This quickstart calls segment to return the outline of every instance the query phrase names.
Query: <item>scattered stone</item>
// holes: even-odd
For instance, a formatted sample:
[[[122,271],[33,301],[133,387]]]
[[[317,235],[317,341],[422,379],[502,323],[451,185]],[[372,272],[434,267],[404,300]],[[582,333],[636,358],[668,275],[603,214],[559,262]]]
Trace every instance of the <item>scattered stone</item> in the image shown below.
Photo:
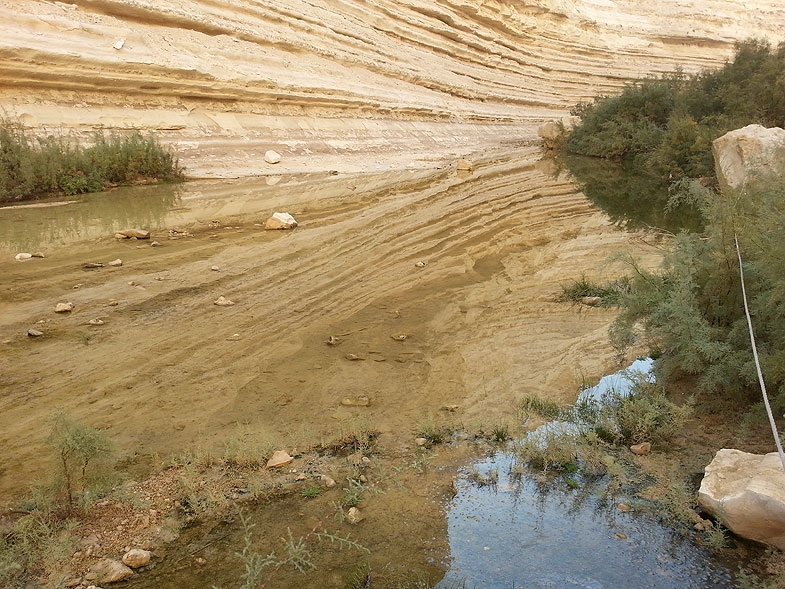
[[[361,461],[366,466],[371,464],[372,462],[370,458],[366,456],[362,456]]]
[[[72,287],[73,290],[77,290],[81,288],[84,285],[81,283],[79,283],[73,286]]]
[[[169,239],[174,240],[186,237],[190,237],[191,233],[184,229],[176,228],[172,228],[168,230],[168,235]]]
[[[308,478],[306,474],[302,473],[301,473],[296,477],[296,481],[303,481],[307,479]]]
[[[54,309],[56,313],[65,313],[70,312],[74,309],[74,305],[71,301],[66,303],[58,303]]]
[[[647,442],[642,442],[644,443],[637,444],[630,446],[630,451],[637,455],[645,455],[651,453],[651,443]]]
[[[345,355],[345,359],[349,360],[350,361],[356,361],[363,360],[365,359],[353,354],[350,353]]]
[[[36,253],[32,253],[32,257],[35,258],[45,258],[45,256],[43,253],[39,252],[34,252]]]
[[[237,333],[236,333],[225,339],[228,341],[239,341],[241,338],[241,334]]]
[[[415,438],[415,443],[418,447],[422,447],[426,445],[428,440],[427,439],[427,438],[422,437],[419,437]]]
[[[15,255],[15,260],[20,261],[31,259],[34,256],[30,253],[26,253],[22,252],[24,253],[19,253]]]
[[[221,306],[231,306],[235,304],[234,302],[227,298],[223,296],[219,296],[219,298],[214,301],[214,305]]]
[[[91,570],[97,574],[96,580],[100,583],[112,583],[122,581],[134,575],[133,570],[117,560],[108,558],[101,561],[95,566]]]
[[[340,338],[330,335],[325,341],[326,344],[331,346],[335,346],[341,343],[342,340]]]
[[[564,127],[557,122],[553,121],[545,123],[538,128],[538,135],[543,141],[544,147],[547,149],[554,149],[558,140],[563,135]]]
[[[707,467],[698,494],[698,505],[705,511],[720,520],[722,524],[737,535],[773,546],[785,551],[785,473],[777,452],[761,455],[748,453],[733,449],[720,449]]]
[[[365,516],[361,513],[359,509],[355,507],[350,507],[347,513],[347,519],[351,524],[356,524],[365,519]]]
[[[81,577],[77,577],[75,578],[70,580],[66,582],[64,586],[69,589],[71,589],[78,586],[82,583],[82,579]]]
[[[405,334],[397,334],[393,335],[390,336],[393,340],[402,342],[406,340],[408,336]]]
[[[593,306],[591,307],[598,306],[602,302],[602,298],[598,296],[586,296],[581,298],[581,303],[587,306]]]
[[[38,330],[34,329],[30,328],[32,329],[28,329],[27,334],[30,337],[40,337],[44,335],[44,333]]]
[[[265,152],[264,157],[265,162],[269,164],[275,164],[280,163],[281,159],[281,155],[277,152],[273,150],[269,150]]]
[[[359,481],[364,484],[368,482],[368,480],[366,476],[364,475],[360,475],[358,478]]]
[[[455,412],[461,407],[458,405],[453,404],[451,405],[446,405],[441,407],[441,410],[449,412]]]
[[[631,507],[627,504],[623,503],[621,503],[617,505],[617,508],[622,511],[627,511],[625,512],[631,511]]]
[[[138,568],[145,565],[151,561],[151,552],[137,548],[133,548],[125,553],[122,558],[122,563],[132,568]]]
[[[211,271],[219,272],[221,271],[221,267],[216,265],[214,265],[210,267]]]
[[[271,217],[267,219],[264,226],[266,230],[287,230],[294,229],[298,224],[294,217],[288,213],[275,212]]]
[[[457,170],[464,171],[471,171],[475,168],[472,162],[466,159],[460,159],[457,164]]]
[[[119,231],[115,235],[115,237],[120,236],[121,239],[135,238],[138,239],[150,239],[150,231],[132,228]]]
[[[88,263],[84,263],[82,264],[82,268],[87,269],[92,269],[105,267],[103,263],[89,262]]]
[[[341,405],[345,406],[354,407],[366,407],[370,406],[370,399],[366,396],[360,396],[356,397],[346,397],[341,400]]]
[[[419,268],[421,269],[426,267],[427,266],[427,262],[423,261],[419,261],[415,263],[415,267]]]
[[[123,265],[123,263],[121,259],[116,259],[109,262],[108,261],[108,266],[117,267],[119,267]]]
[[[97,572],[89,571],[84,576],[85,580],[90,581],[96,580],[98,576]]]
[[[104,321],[100,319],[96,318],[95,318],[88,321],[88,324],[94,326],[99,326],[104,324]]]
[[[332,478],[327,475],[322,474],[320,477],[320,481],[326,486],[324,487],[330,488],[334,487],[336,485],[336,481]]]
[[[112,45],[112,47],[116,50],[120,50],[122,49],[124,45],[126,40],[123,38],[121,38]]]
[[[110,299],[107,304],[107,306],[116,306],[120,303],[115,299]]]
[[[161,243],[157,241],[153,241],[150,243],[150,247],[157,247],[161,246]]]
[[[275,468],[283,466],[289,464],[293,461],[293,457],[289,455],[286,451],[278,450],[273,453],[272,457],[268,460],[267,464],[267,468]]]
[[[721,190],[741,188],[754,178],[767,176],[778,172],[783,163],[782,158],[777,154],[785,145],[785,128],[766,128],[756,123],[730,132],[713,141],[712,148],[717,176]]]
[[[195,562],[201,566],[205,565],[208,562],[202,557],[197,557],[195,560]]]

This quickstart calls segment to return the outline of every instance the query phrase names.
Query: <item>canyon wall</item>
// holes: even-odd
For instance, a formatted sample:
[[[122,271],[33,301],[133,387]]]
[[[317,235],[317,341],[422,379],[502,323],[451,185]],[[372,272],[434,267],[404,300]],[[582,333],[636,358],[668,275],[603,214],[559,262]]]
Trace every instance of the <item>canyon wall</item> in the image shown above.
[[[357,170],[431,165],[444,157],[532,139],[540,121],[566,116],[570,106],[599,92],[613,92],[628,79],[682,67],[687,71],[718,65],[732,53],[734,42],[753,36],[777,42],[783,38],[785,7],[781,0],[649,0],[148,0],[0,0],[0,103],[6,113],[43,132],[63,129],[84,137],[95,130],[153,129],[176,148],[190,176],[217,177],[304,170]],[[269,148],[281,152],[284,161],[274,167],[264,163],[262,155]]]

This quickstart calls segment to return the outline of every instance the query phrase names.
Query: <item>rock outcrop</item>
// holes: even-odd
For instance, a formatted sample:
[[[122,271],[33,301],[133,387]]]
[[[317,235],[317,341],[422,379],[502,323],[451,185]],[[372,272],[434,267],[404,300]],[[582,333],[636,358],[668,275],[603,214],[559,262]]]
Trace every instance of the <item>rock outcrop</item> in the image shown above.
[[[741,536],[785,550],[785,472],[777,452],[761,455],[752,454],[733,449],[723,449],[718,451],[711,463],[706,468],[705,475],[699,490],[698,501],[700,507],[717,518],[731,531]]]
[[[785,128],[766,128],[756,123],[727,133],[713,142],[712,147],[718,180],[723,190],[742,188],[754,180],[785,171]]]
[[[276,169],[311,169],[323,161],[323,170],[366,166],[370,152],[400,166],[438,156],[460,155],[468,144],[479,150],[510,140],[535,139],[539,123],[563,117],[569,107],[596,94],[613,92],[629,79],[683,67],[687,72],[722,63],[732,52],[734,42],[753,36],[777,42],[783,39],[785,5],[779,0],[691,0],[675,3],[670,0],[615,0],[568,2],[561,0],[450,0],[306,1],[114,0],[0,0],[0,95],[5,111],[42,132],[59,126],[86,137],[96,129],[154,131],[178,148],[178,154],[190,176],[235,176],[264,172],[264,153],[274,145],[286,144],[286,157]]]

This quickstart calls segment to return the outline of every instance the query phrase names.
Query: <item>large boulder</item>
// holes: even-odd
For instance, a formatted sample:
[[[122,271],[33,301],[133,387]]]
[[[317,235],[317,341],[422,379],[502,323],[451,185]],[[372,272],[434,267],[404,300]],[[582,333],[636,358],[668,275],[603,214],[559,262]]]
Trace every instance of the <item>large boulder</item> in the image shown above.
[[[751,180],[781,171],[785,157],[785,128],[766,128],[756,123],[727,133],[713,142],[712,148],[717,176],[722,190],[743,188]]]
[[[777,452],[762,455],[752,454],[733,449],[720,449],[707,467],[698,494],[698,502],[701,508],[718,519],[730,530],[740,536],[764,543],[785,551],[785,472]]]

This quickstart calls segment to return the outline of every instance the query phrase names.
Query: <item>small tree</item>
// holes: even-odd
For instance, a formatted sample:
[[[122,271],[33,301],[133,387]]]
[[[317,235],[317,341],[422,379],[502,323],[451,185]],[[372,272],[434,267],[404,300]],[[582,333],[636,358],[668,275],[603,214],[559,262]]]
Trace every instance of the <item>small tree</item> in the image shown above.
[[[64,497],[68,508],[73,509],[77,497],[84,498],[94,484],[106,479],[107,470],[106,464],[111,454],[111,445],[104,433],[92,427],[79,422],[62,413],[57,413],[51,418],[52,429],[47,441],[53,451],[57,469],[54,490],[56,497]]]

